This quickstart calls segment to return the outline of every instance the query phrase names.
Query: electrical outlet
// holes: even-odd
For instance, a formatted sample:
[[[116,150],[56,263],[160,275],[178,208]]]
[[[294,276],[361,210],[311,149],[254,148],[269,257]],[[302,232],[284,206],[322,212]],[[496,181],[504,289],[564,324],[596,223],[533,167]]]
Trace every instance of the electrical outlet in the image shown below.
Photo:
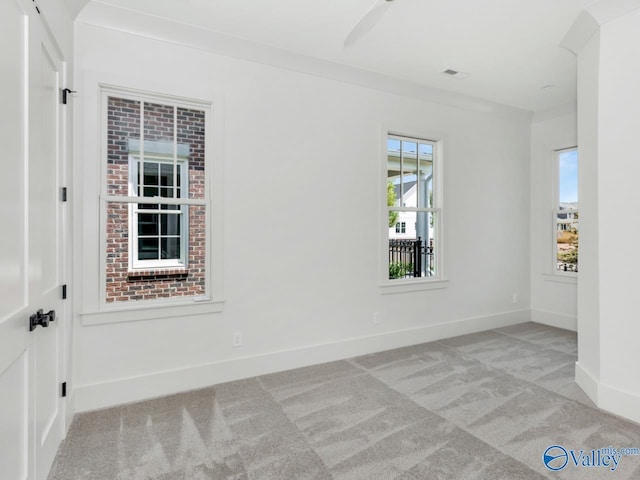
[[[514,304],[518,303],[518,295],[517,293],[513,293],[512,298],[512,300],[513,304]]]
[[[238,347],[242,345],[242,332],[237,331],[233,333],[232,346],[233,347]]]
[[[373,315],[373,325],[375,326],[380,325],[380,313],[378,312],[374,312]]]

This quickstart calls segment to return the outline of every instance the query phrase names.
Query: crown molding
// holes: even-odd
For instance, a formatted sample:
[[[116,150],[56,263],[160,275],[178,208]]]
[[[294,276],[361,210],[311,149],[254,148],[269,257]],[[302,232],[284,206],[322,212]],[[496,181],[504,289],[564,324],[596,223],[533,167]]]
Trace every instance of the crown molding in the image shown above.
[[[518,119],[528,123],[532,115],[531,111],[442,90],[424,85],[345,65],[299,54],[233,37],[200,27],[92,0],[78,15],[76,23],[91,25],[132,34],[229,57],[280,68],[395,94],[511,119]]]
[[[559,46],[566,48],[577,55],[582,49],[591,37],[605,24],[640,8],[640,0],[600,0],[582,11],[576,19],[561,42]]]

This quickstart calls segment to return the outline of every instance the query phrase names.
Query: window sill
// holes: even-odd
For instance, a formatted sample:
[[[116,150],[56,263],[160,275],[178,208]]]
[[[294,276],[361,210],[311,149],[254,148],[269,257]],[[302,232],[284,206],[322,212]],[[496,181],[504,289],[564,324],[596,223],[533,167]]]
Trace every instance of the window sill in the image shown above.
[[[186,278],[189,274],[189,270],[186,268],[159,268],[155,269],[144,269],[136,270],[132,269],[127,272],[127,281],[148,281],[179,278]]]
[[[384,295],[422,291],[448,288],[449,280],[443,279],[431,279],[427,280],[397,280],[392,283],[386,283],[379,286],[380,290],[380,294]]]
[[[223,312],[225,300],[212,300],[202,297],[183,297],[166,303],[161,303],[146,301],[128,302],[136,305],[113,306],[109,305],[100,310],[81,312],[80,314],[82,325],[88,326],[149,320],[215,313]]]
[[[553,273],[549,274],[542,274],[544,280],[550,282],[561,283],[568,284],[577,285],[577,278],[578,278],[576,273]]]

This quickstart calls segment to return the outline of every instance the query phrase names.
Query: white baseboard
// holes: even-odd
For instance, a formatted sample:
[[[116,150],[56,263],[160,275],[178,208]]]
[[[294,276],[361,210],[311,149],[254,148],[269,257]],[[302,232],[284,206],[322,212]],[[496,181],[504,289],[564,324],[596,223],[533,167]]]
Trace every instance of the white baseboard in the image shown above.
[[[611,386],[601,383],[599,387],[599,402],[598,407],[620,416],[631,420],[640,423],[640,395],[624,391]]]
[[[640,410],[637,405],[640,405],[640,395],[624,391],[602,382],[578,362],[576,362],[576,382],[593,402],[600,408],[614,414],[636,422],[640,423]]]
[[[577,317],[564,314],[557,313],[533,309],[531,311],[531,319],[533,322],[547,325],[572,331],[577,332]]]
[[[68,387],[68,395],[66,401],[64,412],[65,412],[65,437],[68,432],[72,422],[74,416],[76,412],[75,402],[76,398],[75,391]]]
[[[530,309],[447,322],[434,325],[353,338],[327,343],[226,360],[174,370],[149,373],[145,375],[118,379],[111,381],[91,384],[79,385],[74,389],[75,412],[84,412],[210,386],[221,383],[250,377],[339,360],[356,356],[497,328],[530,321]]]
[[[580,362],[576,362],[575,367],[575,380],[578,385],[592,401],[596,405],[598,405],[599,395],[599,379],[584,367]]]

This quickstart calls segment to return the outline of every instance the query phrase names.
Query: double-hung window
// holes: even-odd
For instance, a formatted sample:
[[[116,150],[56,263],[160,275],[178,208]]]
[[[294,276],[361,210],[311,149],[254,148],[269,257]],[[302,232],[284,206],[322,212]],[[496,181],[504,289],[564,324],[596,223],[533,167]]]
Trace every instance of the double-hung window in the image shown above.
[[[186,222],[189,206],[183,205],[148,203],[134,203],[129,206],[131,210],[130,219],[130,245],[131,249],[130,260],[132,269],[140,268],[149,269],[161,267],[186,267],[188,263],[187,253],[188,237],[188,226]],[[129,170],[129,190],[131,196],[142,197],[159,197],[169,199],[184,199],[188,190],[188,161],[185,157],[174,162],[170,159],[149,155],[141,162],[139,155],[130,155]]]
[[[578,266],[579,214],[578,205],[578,151],[576,147],[555,151],[555,169],[557,181],[554,198],[553,227],[554,240],[553,244],[554,252],[554,271],[565,273],[578,272]]]
[[[108,87],[104,87],[102,93],[105,162],[104,179],[101,196],[104,234],[103,245],[105,255],[104,302],[111,303],[146,300],[163,301],[177,297],[191,297],[203,299],[208,297],[208,245],[210,194],[207,178],[209,104],[205,103]]]
[[[417,138],[392,134],[388,134],[386,145],[386,187],[388,230],[388,280],[394,280],[427,277],[439,277],[439,231],[441,209],[440,205],[439,176],[438,142]]]

